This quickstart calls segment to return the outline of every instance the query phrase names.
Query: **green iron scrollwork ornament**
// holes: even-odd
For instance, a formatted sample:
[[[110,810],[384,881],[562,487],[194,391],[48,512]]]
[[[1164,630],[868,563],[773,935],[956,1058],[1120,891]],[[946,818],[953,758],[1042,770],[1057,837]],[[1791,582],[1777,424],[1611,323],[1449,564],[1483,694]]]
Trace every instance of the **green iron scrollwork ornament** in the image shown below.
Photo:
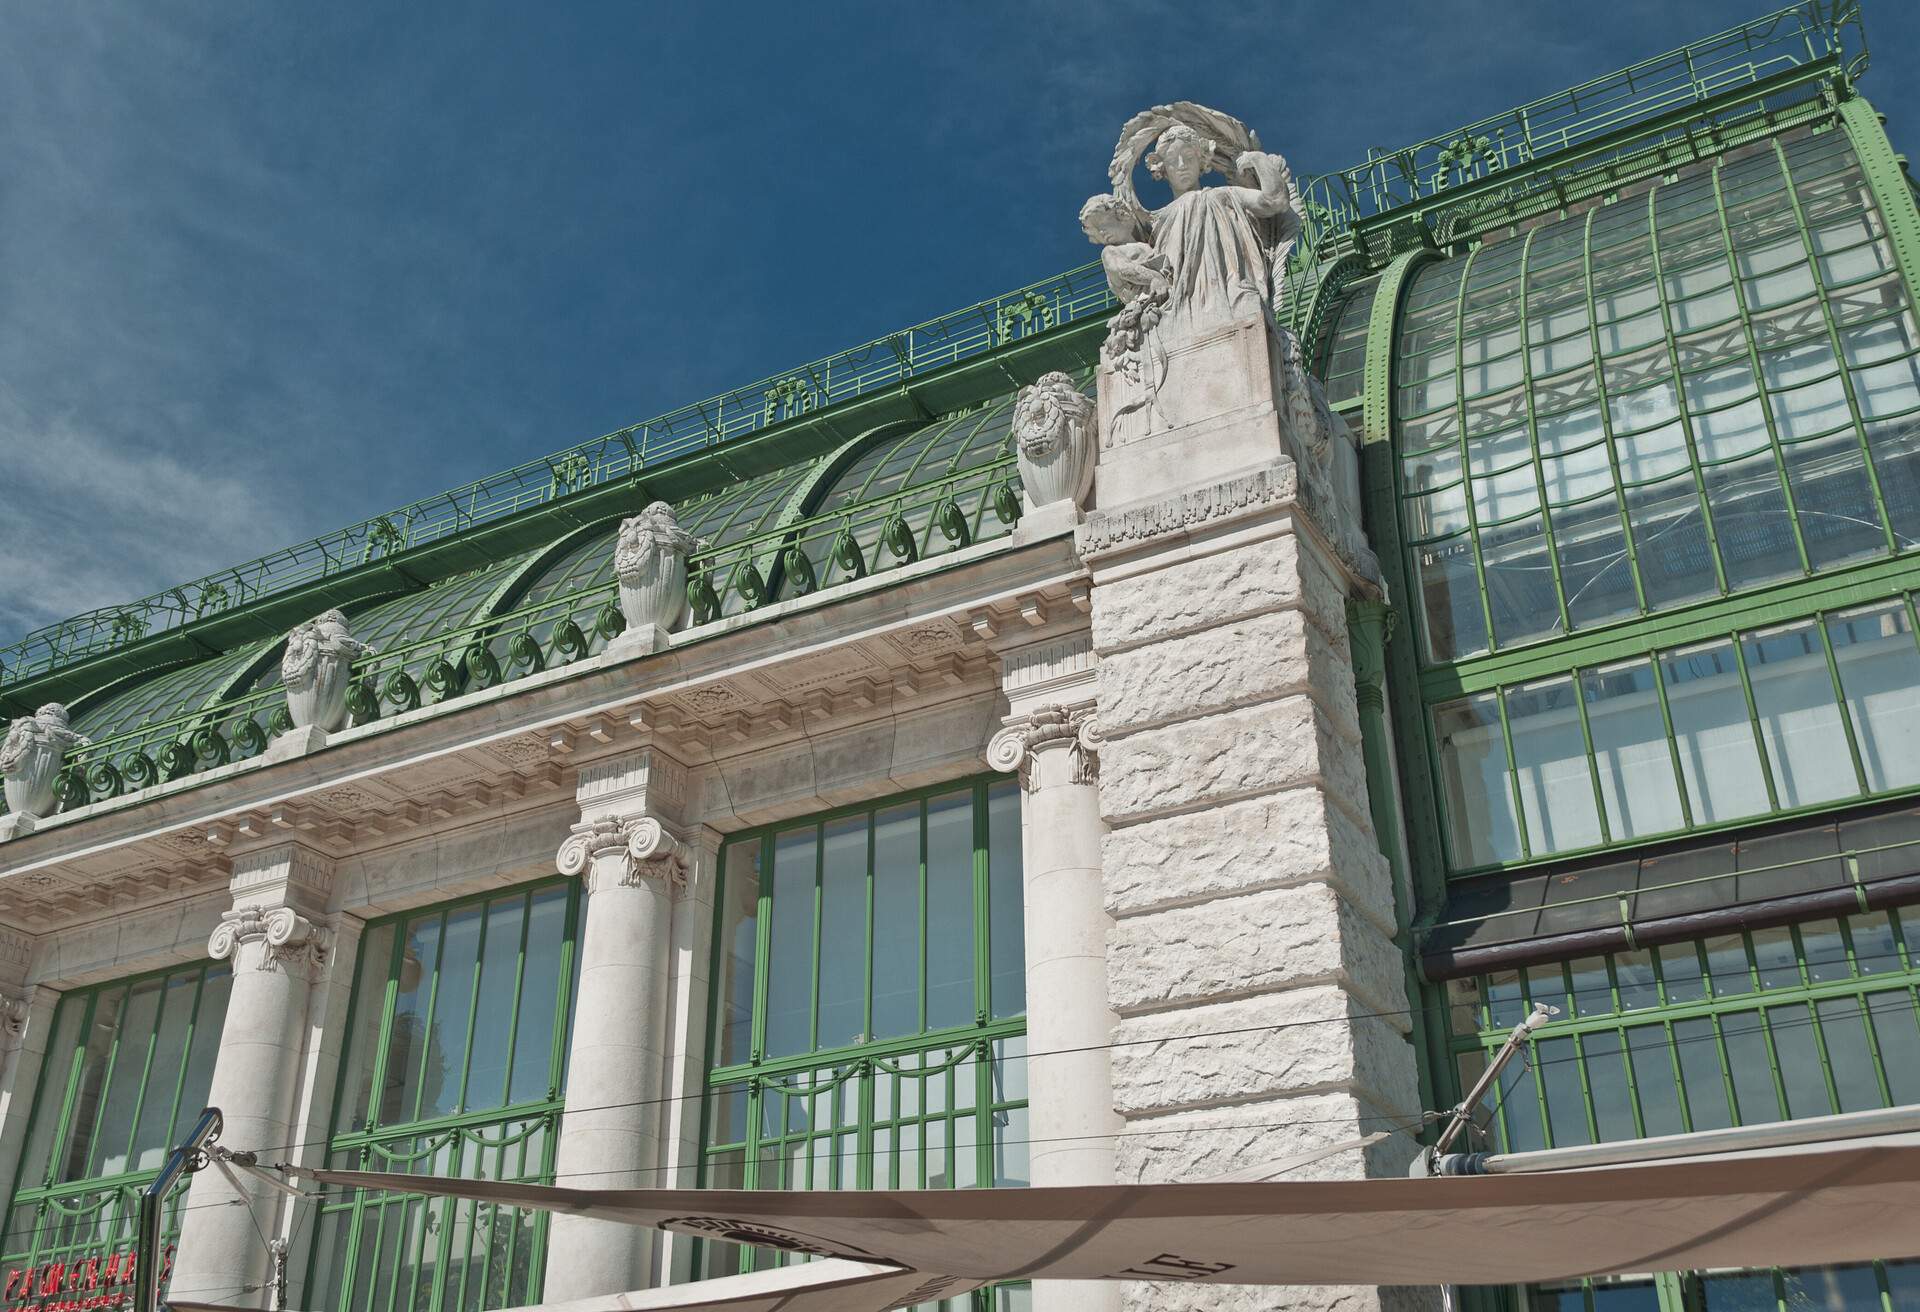
[[[918,557],[917,546],[911,529],[904,518],[896,513],[885,522],[882,531],[883,540],[896,559],[902,563],[913,563]]]
[[[596,611],[593,623],[594,631],[604,640],[612,640],[626,629],[626,620],[617,604],[612,601],[605,603]]]
[[[553,654],[564,663],[578,660],[588,655],[591,649],[590,643],[585,634],[572,619],[564,619],[554,626],[551,643]]]
[[[936,512],[936,520],[943,535],[958,547],[965,547],[971,543],[971,530],[965,515],[954,500],[946,500],[941,503]]]
[[[463,688],[464,680],[459,667],[444,654],[435,657],[425,672],[425,686],[428,693],[436,704],[447,700],[459,694]]]
[[[500,681],[502,673],[501,666],[489,643],[482,641],[475,641],[466,648],[463,659],[469,677],[476,687],[483,689],[492,686]]]
[[[843,526],[836,537],[832,549],[833,558],[847,577],[857,579],[866,575],[865,553],[849,528]]]
[[[719,617],[722,611],[722,605],[710,574],[703,572],[690,578],[688,586],[689,605],[696,624],[705,624]]]
[[[782,553],[783,568],[793,596],[804,596],[816,590],[818,581],[811,559],[800,546],[791,546]]]

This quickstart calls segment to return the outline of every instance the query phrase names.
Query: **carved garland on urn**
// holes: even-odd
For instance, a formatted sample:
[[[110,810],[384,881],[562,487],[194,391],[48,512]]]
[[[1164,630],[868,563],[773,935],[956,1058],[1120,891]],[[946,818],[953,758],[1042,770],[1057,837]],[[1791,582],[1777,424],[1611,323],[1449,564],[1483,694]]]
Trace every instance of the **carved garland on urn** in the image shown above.
[[[255,968],[264,971],[276,971],[290,964],[317,967],[324,964],[331,945],[331,931],[288,907],[269,908],[241,907],[224,912],[208,941],[209,956],[217,960],[232,959],[238,967],[240,946],[258,941],[264,946]]]
[[[556,854],[556,865],[561,875],[585,876],[589,895],[609,887],[639,887],[650,880],[660,883],[670,894],[684,891],[692,861],[692,849],[668,833],[659,821],[649,816],[632,819],[607,818],[575,824]]]
[[[1104,743],[1092,705],[1049,704],[1036,708],[1021,722],[1010,724],[995,733],[985,751],[990,765],[1000,772],[1016,772],[1023,788],[1031,792],[1036,786],[1031,769],[1032,758],[1042,751],[1063,747],[1071,753],[1069,783],[1090,785],[1098,780],[1098,754]]]

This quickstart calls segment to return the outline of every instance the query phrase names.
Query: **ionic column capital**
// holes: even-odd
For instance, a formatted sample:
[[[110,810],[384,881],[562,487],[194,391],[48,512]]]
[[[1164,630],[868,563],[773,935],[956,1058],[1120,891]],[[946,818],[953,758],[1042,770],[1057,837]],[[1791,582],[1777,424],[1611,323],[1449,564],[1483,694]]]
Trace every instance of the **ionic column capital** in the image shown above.
[[[986,755],[990,765],[999,772],[1016,772],[1023,786],[1031,791],[1036,785],[1030,765],[1035,756],[1055,749],[1071,752],[1068,781],[1073,784],[1091,784],[1098,780],[1098,754],[1104,743],[1092,702],[1075,704],[1049,703],[1034,708],[1025,715],[1011,718],[988,742]]]
[[[563,875],[584,875],[589,895],[610,887],[637,887],[654,880],[672,895],[684,891],[694,856],[692,849],[668,832],[654,816],[631,818],[609,817],[576,823],[556,853],[556,867]]]
[[[279,971],[292,964],[315,969],[325,964],[332,940],[331,931],[289,907],[242,906],[227,910],[209,937],[208,954],[216,960],[233,960],[235,970],[246,968],[267,972]],[[257,942],[262,949],[247,962],[242,961],[240,947]]]

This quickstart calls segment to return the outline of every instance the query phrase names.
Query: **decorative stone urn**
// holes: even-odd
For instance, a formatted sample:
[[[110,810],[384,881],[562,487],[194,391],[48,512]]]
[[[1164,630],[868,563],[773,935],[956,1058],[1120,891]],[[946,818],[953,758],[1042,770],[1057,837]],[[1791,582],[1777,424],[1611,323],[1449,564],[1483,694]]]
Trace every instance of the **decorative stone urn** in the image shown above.
[[[88,745],[89,739],[70,730],[68,710],[58,702],[43,705],[34,715],[13,722],[0,749],[0,777],[4,777],[4,793],[9,811],[16,817],[41,818],[52,814],[56,801],[55,784],[71,749]]]
[[[295,729],[315,728],[328,733],[344,728],[348,721],[347,699],[353,659],[374,650],[351,636],[342,612],[335,608],[295,627],[289,634],[281,667],[289,715]]]
[[[1083,507],[1092,483],[1095,464],[1095,401],[1083,394],[1067,374],[1052,371],[1019,392],[1012,419],[1012,433],[1028,511],[1064,503],[1076,512]]]
[[[614,554],[614,565],[618,577],[620,606],[629,633],[645,645],[658,645],[682,618],[687,608],[687,556],[699,544],[693,536],[679,528],[671,507],[665,502],[653,502],[639,514],[622,522]]]

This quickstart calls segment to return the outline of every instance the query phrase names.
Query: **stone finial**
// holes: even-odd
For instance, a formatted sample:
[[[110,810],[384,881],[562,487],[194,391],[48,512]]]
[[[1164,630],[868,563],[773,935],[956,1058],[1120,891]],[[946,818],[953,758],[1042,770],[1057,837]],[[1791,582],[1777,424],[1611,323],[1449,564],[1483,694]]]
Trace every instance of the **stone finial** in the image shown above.
[[[1081,509],[1091,487],[1095,461],[1094,402],[1079,389],[1069,375],[1055,371],[1019,391],[1012,417],[1012,435],[1028,511],[1063,502]]]
[[[289,907],[266,908],[240,907],[226,911],[208,939],[209,956],[217,960],[232,959],[237,970],[241,965],[239,950],[243,944],[260,942],[263,949],[251,968],[273,972],[292,962],[315,966],[323,964],[331,942],[331,932]]]
[[[687,605],[687,556],[701,543],[679,527],[671,506],[658,500],[621,524],[613,559],[619,582],[620,606],[629,631],[668,633],[681,621]]]
[[[55,784],[71,750],[89,745],[89,739],[70,730],[68,709],[58,703],[47,703],[32,716],[13,721],[0,748],[0,777],[4,777],[4,793],[9,810],[16,816],[40,818],[52,813],[56,800]]]
[[[1063,748],[1071,752],[1069,783],[1090,784],[1098,780],[1098,753],[1105,743],[1092,706],[1051,704],[1039,706],[1022,719],[1000,729],[989,741],[986,753],[989,764],[998,772],[1016,772],[1023,787],[1031,791],[1036,785],[1030,767],[1032,758],[1043,751]]]
[[[295,728],[315,727],[329,734],[345,727],[348,720],[347,698],[353,660],[374,650],[353,638],[341,610],[331,609],[295,627],[288,635],[281,665],[289,715]]]
[[[658,820],[650,816],[630,819],[606,818],[576,823],[556,853],[556,867],[562,875],[585,876],[590,895],[610,887],[638,887],[652,879],[671,893],[684,890],[693,855],[690,848],[665,830]]]

